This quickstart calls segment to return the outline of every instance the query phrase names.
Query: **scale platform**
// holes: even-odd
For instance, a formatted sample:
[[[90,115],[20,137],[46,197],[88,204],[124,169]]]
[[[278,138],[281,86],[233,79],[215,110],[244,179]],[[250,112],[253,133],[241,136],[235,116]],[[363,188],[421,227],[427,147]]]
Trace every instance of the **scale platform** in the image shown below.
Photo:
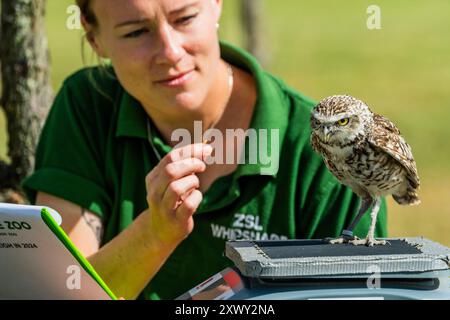
[[[405,238],[403,239],[386,239],[390,245],[368,247],[349,244],[329,244],[321,240],[293,240],[271,241],[230,241],[226,243],[225,253],[228,258],[232,260],[242,275],[252,278],[269,278],[273,279],[280,278],[319,277],[365,276],[377,272],[385,276],[392,275],[410,276],[417,273],[447,271],[450,269],[450,248],[441,245],[424,238]]]
[[[233,267],[227,268],[216,274],[183,295],[178,299],[201,300],[205,299],[224,300],[376,300],[450,300],[450,249],[437,243],[424,238],[385,238],[391,245],[370,247],[347,244],[330,245],[322,240],[241,241],[227,241],[224,254],[235,263]]]
[[[225,254],[235,265],[224,269],[177,298],[179,300],[394,300],[450,300],[450,248],[424,238],[386,239],[391,245],[368,247],[349,244],[329,244],[321,240],[241,241],[227,241],[225,248]]]
[[[391,245],[368,247],[349,244],[327,244],[323,240],[239,241],[227,241],[225,248],[225,255],[234,262],[234,266],[224,269],[177,298],[181,300],[337,300],[450,300],[450,249],[424,238],[386,239]]]

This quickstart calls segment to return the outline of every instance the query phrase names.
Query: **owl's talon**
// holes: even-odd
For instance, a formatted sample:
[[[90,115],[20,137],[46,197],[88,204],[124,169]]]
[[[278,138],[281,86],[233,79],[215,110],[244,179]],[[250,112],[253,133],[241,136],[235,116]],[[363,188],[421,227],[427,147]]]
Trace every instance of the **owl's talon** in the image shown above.
[[[384,240],[382,240],[370,239],[368,243],[369,246],[380,245],[386,245],[388,242]]]
[[[383,240],[377,240],[373,238],[364,238],[366,239],[357,240],[353,240],[348,242],[354,245],[365,245],[371,247],[377,245],[382,245],[391,244],[387,241]]]
[[[356,239],[358,240],[349,241],[349,243],[355,245],[355,246],[362,245],[366,245],[367,243],[367,239]]]
[[[359,238],[355,236],[348,236],[344,235],[337,238],[326,238],[325,241],[326,242],[330,244],[341,244],[348,243],[355,240],[359,240]]]

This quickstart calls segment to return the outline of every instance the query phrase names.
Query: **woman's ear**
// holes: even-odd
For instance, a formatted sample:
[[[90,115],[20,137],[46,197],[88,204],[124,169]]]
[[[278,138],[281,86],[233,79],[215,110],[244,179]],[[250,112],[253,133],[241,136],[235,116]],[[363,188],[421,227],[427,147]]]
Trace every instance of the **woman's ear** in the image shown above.
[[[101,44],[96,36],[94,28],[91,24],[90,25],[82,15],[81,17],[81,22],[86,33],[86,38],[88,41],[90,45],[97,55],[102,58],[107,58],[107,56]]]
[[[221,0],[210,0],[214,9],[214,10],[215,15],[216,23],[220,23],[219,22],[221,15],[222,11],[222,7],[223,1]]]

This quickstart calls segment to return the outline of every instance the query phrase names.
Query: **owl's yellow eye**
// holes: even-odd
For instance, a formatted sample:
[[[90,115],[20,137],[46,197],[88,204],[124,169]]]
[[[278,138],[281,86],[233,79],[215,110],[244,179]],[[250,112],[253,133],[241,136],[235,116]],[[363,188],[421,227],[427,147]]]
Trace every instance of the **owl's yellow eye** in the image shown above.
[[[339,125],[342,126],[346,126],[349,122],[349,118],[344,118],[337,121],[338,126]]]

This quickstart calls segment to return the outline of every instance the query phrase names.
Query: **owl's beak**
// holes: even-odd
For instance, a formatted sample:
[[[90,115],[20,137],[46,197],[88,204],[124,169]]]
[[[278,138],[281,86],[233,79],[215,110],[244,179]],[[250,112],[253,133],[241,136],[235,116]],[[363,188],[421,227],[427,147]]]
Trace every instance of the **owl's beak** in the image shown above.
[[[327,143],[329,142],[332,134],[329,129],[328,127],[324,127],[323,132],[323,140]]]

